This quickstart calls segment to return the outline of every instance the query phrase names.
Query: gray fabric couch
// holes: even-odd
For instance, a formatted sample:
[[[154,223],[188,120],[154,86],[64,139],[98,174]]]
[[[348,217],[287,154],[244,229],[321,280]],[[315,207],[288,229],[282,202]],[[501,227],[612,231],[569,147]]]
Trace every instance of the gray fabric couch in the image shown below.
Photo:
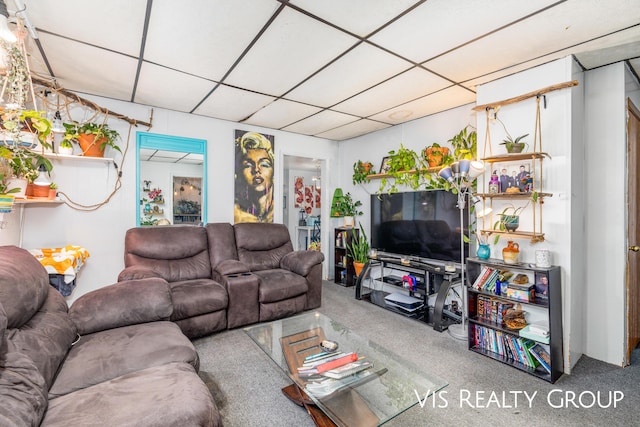
[[[315,251],[294,251],[287,228],[283,224],[263,223],[239,224],[211,223],[204,227],[184,226],[141,227],[128,230],[125,237],[125,268],[118,277],[118,281],[148,278],[162,278],[168,282],[175,308],[171,318],[189,338],[195,338],[222,330],[285,317],[320,306],[322,282],[322,270],[323,254]]]
[[[48,275],[43,267],[29,252],[13,246],[1,246],[0,251],[0,425],[5,426],[200,426],[221,426],[221,419],[210,392],[197,374],[199,362],[196,350],[177,325],[169,320],[174,311],[170,290],[165,279],[151,278],[128,281],[105,287],[82,296],[69,308],[61,294],[49,285]]]

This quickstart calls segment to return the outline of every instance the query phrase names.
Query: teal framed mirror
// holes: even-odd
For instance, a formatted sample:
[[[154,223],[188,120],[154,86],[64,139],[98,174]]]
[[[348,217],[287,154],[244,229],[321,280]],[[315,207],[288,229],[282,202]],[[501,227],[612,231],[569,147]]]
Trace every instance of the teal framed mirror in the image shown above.
[[[207,140],[178,137],[142,132],[136,132],[136,180],[137,184],[136,195],[136,226],[149,226],[173,224],[189,224],[196,225],[207,222]]]

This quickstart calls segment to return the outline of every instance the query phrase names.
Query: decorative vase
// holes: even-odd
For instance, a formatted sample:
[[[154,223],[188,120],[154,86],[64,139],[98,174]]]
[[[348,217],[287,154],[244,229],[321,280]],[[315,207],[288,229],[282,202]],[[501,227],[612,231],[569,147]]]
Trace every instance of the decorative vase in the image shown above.
[[[107,139],[106,137],[102,137],[97,139],[95,134],[80,134],[78,138],[78,142],[82,150],[83,155],[89,157],[104,157],[104,149],[100,149],[100,147]]]
[[[518,264],[519,256],[519,244],[512,241],[508,241],[507,247],[503,248],[502,253],[504,262],[507,264]]]
[[[488,186],[489,194],[496,194],[500,192],[500,186],[498,176],[497,174],[492,174],[490,181]]]
[[[489,259],[490,255],[490,248],[489,244],[479,244],[479,246],[477,250],[477,257],[484,260]]]

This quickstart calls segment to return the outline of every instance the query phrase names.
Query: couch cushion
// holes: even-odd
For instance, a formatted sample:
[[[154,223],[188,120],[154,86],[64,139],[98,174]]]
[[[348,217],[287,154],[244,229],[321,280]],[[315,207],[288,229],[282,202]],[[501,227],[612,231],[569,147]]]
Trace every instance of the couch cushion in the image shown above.
[[[283,224],[265,223],[243,223],[234,225],[235,237],[238,255],[238,259],[243,263],[250,267],[251,271],[274,269],[280,267],[280,261],[285,254],[293,251],[293,248],[288,230]]]
[[[98,426],[139,427],[212,426],[222,426],[221,418],[210,393],[191,365],[182,363],[172,363],[141,370],[51,400],[41,426]]]
[[[263,270],[254,273],[260,280],[259,293],[259,303],[267,303],[280,301],[295,297],[304,294],[308,291],[308,286],[305,278],[289,271],[281,269],[276,269],[272,270]]]
[[[128,230],[125,236],[125,266],[144,266],[153,271],[169,282],[211,277],[211,272],[206,231],[203,227],[185,226],[164,226],[162,227],[141,227]]]
[[[227,309],[228,303],[228,297],[226,291],[222,285],[215,281],[207,279],[201,279],[197,280],[193,280],[169,283],[171,290],[173,305],[173,313],[170,320],[179,320],[198,315]]]
[[[232,225],[228,223],[209,223],[205,225],[205,227],[207,233],[210,256],[212,268],[216,269],[219,264],[226,260],[237,260],[238,258],[235,239],[234,229]]]
[[[199,359],[193,345],[181,332],[177,325],[167,321],[154,322],[123,327],[99,332],[84,336],[72,347],[49,392],[49,397],[53,398],[148,367],[161,365],[173,362],[186,362],[198,368]]]
[[[0,246],[0,294],[0,300],[4,306],[7,318],[7,328],[18,328],[24,325],[39,309],[45,301],[49,292],[49,278],[45,269],[35,257],[25,250],[14,246]]]
[[[27,323],[19,329],[9,329],[5,332],[5,336],[12,341],[18,350],[32,359],[49,387],[52,383],[54,377],[76,337],[76,329],[68,314],[66,301],[59,292],[49,292],[46,301]]]
[[[5,339],[0,340],[0,426],[38,426],[47,407],[46,384],[38,369],[31,359],[24,354],[18,352],[12,343]]]

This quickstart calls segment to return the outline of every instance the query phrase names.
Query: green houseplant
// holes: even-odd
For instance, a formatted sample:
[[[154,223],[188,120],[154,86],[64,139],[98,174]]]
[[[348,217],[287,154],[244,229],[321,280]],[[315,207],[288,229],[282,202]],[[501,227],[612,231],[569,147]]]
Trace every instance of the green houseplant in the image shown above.
[[[354,185],[365,182],[370,182],[368,177],[372,172],[373,164],[368,161],[363,162],[359,160],[353,165],[353,173],[352,180]]]
[[[102,124],[89,122],[81,124],[64,124],[65,130],[65,136],[62,140],[78,142],[85,156],[96,157],[103,157],[106,146],[110,146],[117,151],[122,152],[116,142],[120,137],[119,133],[115,130],[110,128],[106,123]]]
[[[348,255],[352,258],[355,270],[356,270],[356,275],[359,275],[364,265],[368,260],[368,256],[370,248],[367,236],[361,223],[359,221],[359,233],[357,237],[355,235],[350,244],[347,245],[347,249]]]
[[[457,134],[447,141],[452,145],[455,159],[457,160],[468,159],[470,160],[475,158],[477,150],[477,132],[471,125],[467,125]]]
[[[364,214],[360,209],[362,203],[358,200],[354,200],[348,191],[346,194],[336,200],[335,205],[333,209],[339,214],[335,216],[340,216],[344,217],[344,226],[353,226],[354,222],[354,217]]]

